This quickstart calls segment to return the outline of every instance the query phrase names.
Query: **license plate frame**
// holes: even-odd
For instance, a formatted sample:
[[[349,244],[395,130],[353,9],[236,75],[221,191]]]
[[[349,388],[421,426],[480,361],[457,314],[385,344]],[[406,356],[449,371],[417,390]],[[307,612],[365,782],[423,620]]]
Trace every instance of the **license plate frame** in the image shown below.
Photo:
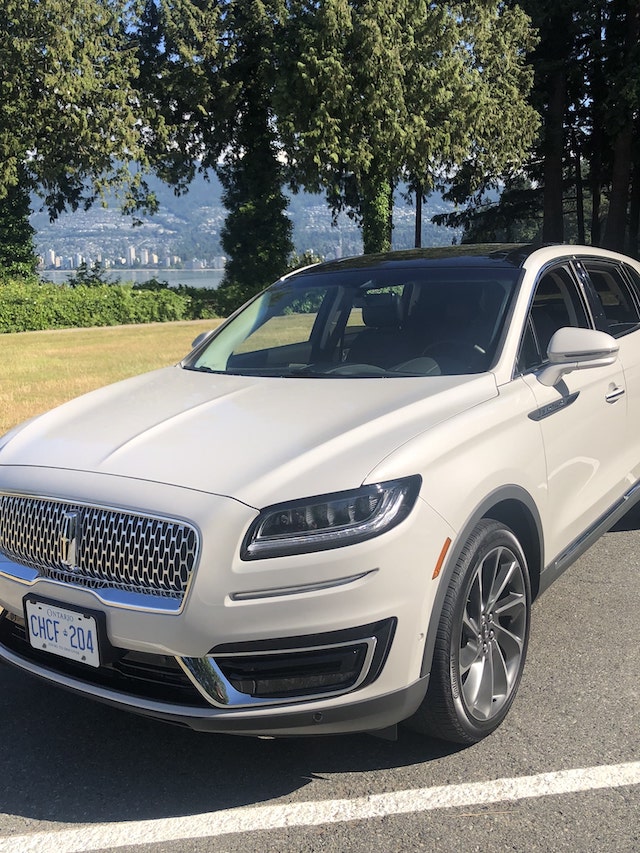
[[[105,648],[105,618],[103,613],[82,608],[34,595],[28,595],[23,599],[25,623],[28,641],[33,649],[90,667],[99,668],[102,663],[101,650]]]

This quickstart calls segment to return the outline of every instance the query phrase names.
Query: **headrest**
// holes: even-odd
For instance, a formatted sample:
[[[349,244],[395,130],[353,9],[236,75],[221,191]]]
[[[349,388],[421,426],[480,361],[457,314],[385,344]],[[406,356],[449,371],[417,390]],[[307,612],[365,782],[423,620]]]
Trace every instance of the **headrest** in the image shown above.
[[[400,325],[401,319],[401,304],[400,295],[393,293],[379,293],[377,294],[369,294],[365,297],[362,312],[363,322],[367,327],[382,328],[396,328]]]

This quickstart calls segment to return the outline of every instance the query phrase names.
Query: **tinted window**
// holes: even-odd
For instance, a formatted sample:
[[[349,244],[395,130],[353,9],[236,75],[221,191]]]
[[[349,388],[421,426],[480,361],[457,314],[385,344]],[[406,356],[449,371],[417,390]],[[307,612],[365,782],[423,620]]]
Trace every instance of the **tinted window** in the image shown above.
[[[526,325],[518,361],[518,368],[521,372],[536,368],[546,362],[548,345],[554,333],[560,328],[567,327],[589,328],[590,324],[580,292],[570,272],[562,266],[546,272],[538,282]]]
[[[632,283],[632,288],[636,301],[640,302],[640,274],[633,268],[627,265],[624,265],[624,269],[630,279]]]
[[[636,328],[640,322],[640,317],[635,299],[621,269],[618,265],[584,259],[583,263],[589,274],[592,283],[595,289],[608,325],[607,331],[616,338]]]

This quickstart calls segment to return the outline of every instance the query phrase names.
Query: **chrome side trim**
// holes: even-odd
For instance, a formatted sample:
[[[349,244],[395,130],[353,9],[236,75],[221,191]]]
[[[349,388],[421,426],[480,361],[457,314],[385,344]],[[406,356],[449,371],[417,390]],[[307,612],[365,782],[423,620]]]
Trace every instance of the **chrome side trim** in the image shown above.
[[[540,594],[544,591],[590,547],[602,535],[621,519],[640,499],[640,480],[618,501],[604,513],[585,531],[571,543],[565,549],[541,574],[540,583]]]
[[[344,648],[365,643],[367,647],[365,659],[360,673],[354,684],[342,689],[307,695],[299,695],[282,698],[268,698],[254,697],[236,690],[226,677],[212,656],[202,658],[176,657],[177,662],[203,697],[214,706],[220,708],[250,708],[290,704],[307,701],[322,700],[354,691],[362,684],[369,672],[378,640],[375,636],[347,642],[294,649],[273,649],[266,652],[248,652],[225,654],[224,658],[241,657],[256,657],[274,654],[291,654]]]
[[[354,575],[322,582],[317,582],[306,584],[281,588],[275,588],[234,593],[230,594],[231,601],[246,601],[255,600],[300,594],[312,593],[346,585],[360,580],[370,575],[377,573],[378,569],[373,569]]]
[[[574,392],[542,407],[528,414],[529,419],[536,421],[540,421],[566,408],[574,403],[579,396],[580,392]]]

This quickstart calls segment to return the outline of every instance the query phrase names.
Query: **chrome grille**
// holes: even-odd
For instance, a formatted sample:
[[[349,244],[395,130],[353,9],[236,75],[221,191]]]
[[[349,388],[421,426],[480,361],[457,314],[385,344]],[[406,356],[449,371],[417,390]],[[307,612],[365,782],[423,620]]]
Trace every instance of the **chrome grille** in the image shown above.
[[[103,508],[14,495],[0,495],[0,552],[13,561],[31,568],[48,578],[96,589],[111,588],[181,599],[185,593],[196,562],[199,546],[198,534],[194,528],[186,523]]]

